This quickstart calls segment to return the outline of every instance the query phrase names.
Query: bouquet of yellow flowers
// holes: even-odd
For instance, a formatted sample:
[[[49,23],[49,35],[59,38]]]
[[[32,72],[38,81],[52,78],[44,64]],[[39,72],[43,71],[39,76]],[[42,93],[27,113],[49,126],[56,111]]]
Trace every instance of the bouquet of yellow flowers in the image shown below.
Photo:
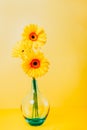
[[[48,71],[49,67],[49,62],[45,57],[41,50],[42,46],[46,43],[47,37],[46,39],[46,34],[43,28],[41,28],[34,24],[31,24],[27,26],[26,25],[23,31],[21,40],[20,41],[16,43],[15,47],[14,47],[12,52],[13,57],[21,58],[22,60],[22,67],[25,73],[30,77],[32,77],[33,81],[33,92],[34,90],[33,99],[34,101],[33,106],[33,110],[32,115],[33,119],[38,119],[39,115],[38,108],[38,100],[36,84],[36,78],[41,76],[45,74]],[[27,118],[28,119],[29,115]]]
[[[48,61],[44,56],[44,54],[40,51],[42,46],[46,43],[46,35],[43,29],[37,26],[38,25],[31,24],[29,25],[24,28],[24,32],[22,34],[22,39],[18,42],[17,43],[13,49],[13,55],[14,57],[18,57],[22,59],[23,63],[22,61],[22,67],[26,74],[29,74],[27,75],[33,78],[36,78],[41,76],[45,74],[48,70],[49,66],[49,62]]]

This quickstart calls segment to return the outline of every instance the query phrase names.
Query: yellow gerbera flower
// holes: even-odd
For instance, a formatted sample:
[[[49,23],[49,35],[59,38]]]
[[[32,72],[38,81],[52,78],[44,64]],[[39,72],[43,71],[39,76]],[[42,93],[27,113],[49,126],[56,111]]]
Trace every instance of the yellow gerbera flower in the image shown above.
[[[25,57],[27,52],[31,52],[32,51],[31,46],[32,48],[31,44],[30,44],[26,41],[19,41],[19,43],[18,41],[13,49],[12,53],[13,57],[17,57],[24,58]]]
[[[43,54],[44,53],[39,52],[35,53],[36,52],[33,52],[28,55],[30,56],[26,56],[28,57],[24,60],[23,59],[23,63],[22,66],[25,73],[29,75],[27,76],[33,77],[34,78],[39,77],[43,75],[47,72],[49,67],[49,63],[47,59],[46,60]]]
[[[33,44],[33,47],[37,49],[39,47],[40,47],[46,43],[46,35],[43,29],[37,26],[38,25],[31,24],[29,25],[24,28],[24,31],[22,35],[23,40],[27,40],[28,41],[32,44]]]

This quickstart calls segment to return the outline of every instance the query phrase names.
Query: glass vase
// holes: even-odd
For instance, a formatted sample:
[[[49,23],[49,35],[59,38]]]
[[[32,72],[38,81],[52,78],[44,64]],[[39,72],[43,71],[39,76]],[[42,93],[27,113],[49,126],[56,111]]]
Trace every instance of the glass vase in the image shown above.
[[[34,126],[38,126],[42,124],[43,124],[47,117],[49,112],[49,104],[47,100],[40,92],[37,85],[37,81],[34,77],[32,80],[32,88],[30,93],[24,97],[23,101],[22,102],[22,107],[21,105],[23,115],[25,119],[30,125]]]

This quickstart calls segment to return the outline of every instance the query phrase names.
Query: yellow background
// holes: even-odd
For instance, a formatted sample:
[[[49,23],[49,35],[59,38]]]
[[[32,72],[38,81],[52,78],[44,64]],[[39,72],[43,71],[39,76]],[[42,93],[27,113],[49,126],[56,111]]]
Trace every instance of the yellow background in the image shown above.
[[[41,92],[46,96],[50,103],[50,107],[56,107],[62,111],[67,110],[67,115],[69,110],[74,109],[73,113],[79,110],[78,116],[81,114],[83,120],[87,120],[85,115],[87,111],[87,1],[85,0],[4,0],[0,2],[0,109],[7,108],[20,108],[20,106],[22,99],[31,88],[31,80],[23,71],[20,64],[20,60],[11,57],[11,53],[12,49],[17,41],[21,39],[21,34],[25,25],[32,23],[38,24],[40,26],[44,28],[47,34],[47,44],[43,48],[43,50],[50,62],[50,68],[48,73],[44,76],[38,79],[38,85]],[[80,111],[81,108],[81,113]]]

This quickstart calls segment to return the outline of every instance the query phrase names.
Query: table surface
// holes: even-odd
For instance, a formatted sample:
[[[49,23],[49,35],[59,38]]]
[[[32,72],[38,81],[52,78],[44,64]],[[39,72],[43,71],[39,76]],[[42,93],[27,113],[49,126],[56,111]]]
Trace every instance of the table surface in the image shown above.
[[[47,119],[43,125],[39,126],[30,126],[25,120],[22,115],[22,113],[20,109],[1,109],[0,112],[0,130],[87,130],[87,108],[72,108],[74,107],[70,108],[60,108],[52,107],[50,110],[50,112],[47,118]]]

